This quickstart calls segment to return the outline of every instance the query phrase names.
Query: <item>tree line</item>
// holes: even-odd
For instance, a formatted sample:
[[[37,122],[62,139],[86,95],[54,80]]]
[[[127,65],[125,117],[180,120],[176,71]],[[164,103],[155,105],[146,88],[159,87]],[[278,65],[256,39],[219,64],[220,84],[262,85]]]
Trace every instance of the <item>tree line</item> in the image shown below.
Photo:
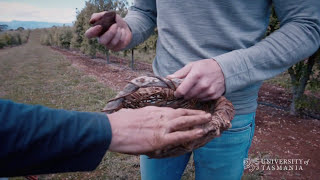
[[[67,49],[79,50],[83,53],[92,57],[95,57],[97,53],[104,54],[109,58],[109,53],[118,54],[115,52],[110,52],[102,45],[98,43],[97,39],[89,39],[85,37],[85,31],[90,28],[89,21],[93,13],[104,11],[116,11],[119,15],[123,17],[127,14],[128,10],[128,2],[125,0],[120,0],[116,1],[110,0],[90,0],[86,2],[85,7],[81,10],[77,12],[76,22],[75,20],[73,27],[63,26],[65,27],[54,27],[42,30],[41,38],[41,42],[43,45],[54,46]],[[152,49],[154,50],[157,37],[157,33],[154,33],[149,39],[135,48],[141,51],[147,52]],[[130,50],[127,50],[122,53],[126,56],[129,54]]]
[[[16,30],[1,32],[0,35],[0,49],[5,48],[3,47],[8,47],[20,45],[25,43],[28,41],[30,33],[30,30],[24,30],[23,28],[19,28]]]

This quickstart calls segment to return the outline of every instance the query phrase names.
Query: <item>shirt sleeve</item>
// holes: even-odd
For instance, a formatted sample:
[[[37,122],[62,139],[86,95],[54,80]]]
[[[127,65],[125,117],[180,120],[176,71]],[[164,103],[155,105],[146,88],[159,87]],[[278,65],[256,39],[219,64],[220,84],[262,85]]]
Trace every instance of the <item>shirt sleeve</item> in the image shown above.
[[[130,7],[128,13],[124,19],[127,23],[132,32],[132,40],[130,44],[125,48],[128,49],[135,47],[144,41],[153,33],[156,26],[157,11],[156,10],[156,1],[154,0],[135,0],[134,5]]]
[[[213,57],[219,64],[225,76],[226,88],[226,94],[230,93],[243,88],[251,84],[268,79],[284,71],[291,66],[308,57],[318,49],[320,44],[320,0],[290,0],[286,1],[280,0],[274,0],[273,2],[275,7],[276,13],[280,22],[280,29],[270,35],[260,42],[251,47],[244,49],[235,50],[228,53]]]
[[[98,166],[106,151],[111,141],[111,127],[108,119],[106,115],[101,113],[96,113],[69,111],[47,108],[39,105],[35,106],[15,103],[11,101],[0,100],[0,140],[1,144],[0,153],[0,177],[6,177],[27,175],[36,174],[43,174],[63,172],[84,171],[94,170]]]

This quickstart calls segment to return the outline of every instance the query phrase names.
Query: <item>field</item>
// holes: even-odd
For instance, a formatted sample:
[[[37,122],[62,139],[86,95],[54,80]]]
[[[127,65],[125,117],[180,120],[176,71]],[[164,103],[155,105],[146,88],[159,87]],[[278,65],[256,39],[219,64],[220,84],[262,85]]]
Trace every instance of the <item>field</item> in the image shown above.
[[[145,74],[152,74],[151,66],[148,60],[139,61],[135,64],[136,70],[132,71],[128,65],[128,60],[112,56],[110,64],[106,64],[104,59],[100,57],[93,59],[76,51],[69,51],[40,45],[40,31],[33,31],[27,44],[15,47],[0,50],[0,98],[9,99],[19,102],[31,104],[39,104],[55,108],[83,111],[98,111],[105,105],[106,101],[112,97],[132,78]],[[320,121],[309,117],[298,117],[292,116],[284,109],[278,107],[288,107],[291,94],[288,90],[277,83],[281,76],[264,84],[259,93],[259,102],[264,102],[259,105],[257,112],[255,134],[249,156],[252,159],[298,159],[309,160],[307,165],[302,165],[303,170],[276,170],[260,168],[252,172],[248,169],[243,179],[317,179],[320,175],[320,156],[319,152],[320,144]],[[52,175],[41,175],[39,179],[140,179],[139,164],[139,157],[107,152],[98,169],[92,172],[56,174]],[[182,179],[186,180],[194,179],[194,168],[191,160]],[[136,57],[143,56],[143,52]],[[145,59],[150,59],[150,55]]]

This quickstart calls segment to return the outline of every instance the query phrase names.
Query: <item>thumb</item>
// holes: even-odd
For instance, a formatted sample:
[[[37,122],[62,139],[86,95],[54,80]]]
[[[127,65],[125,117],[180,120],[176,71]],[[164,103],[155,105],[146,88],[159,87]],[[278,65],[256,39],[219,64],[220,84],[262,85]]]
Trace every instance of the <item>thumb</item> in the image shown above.
[[[168,79],[173,79],[175,78],[182,79],[186,77],[190,71],[192,67],[192,63],[190,63],[188,64],[179,70],[177,71],[173,74],[167,76]]]

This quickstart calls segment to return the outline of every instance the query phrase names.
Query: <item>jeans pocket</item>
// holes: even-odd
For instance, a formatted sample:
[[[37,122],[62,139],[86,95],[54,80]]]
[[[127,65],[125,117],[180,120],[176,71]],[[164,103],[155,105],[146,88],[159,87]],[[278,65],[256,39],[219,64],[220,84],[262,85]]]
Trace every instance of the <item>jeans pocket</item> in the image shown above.
[[[242,127],[232,128],[231,128],[225,131],[226,133],[231,132],[229,133],[236,132],[242,132],[247,130],[251,128],[252,127],[252,123],[249,124]]]

